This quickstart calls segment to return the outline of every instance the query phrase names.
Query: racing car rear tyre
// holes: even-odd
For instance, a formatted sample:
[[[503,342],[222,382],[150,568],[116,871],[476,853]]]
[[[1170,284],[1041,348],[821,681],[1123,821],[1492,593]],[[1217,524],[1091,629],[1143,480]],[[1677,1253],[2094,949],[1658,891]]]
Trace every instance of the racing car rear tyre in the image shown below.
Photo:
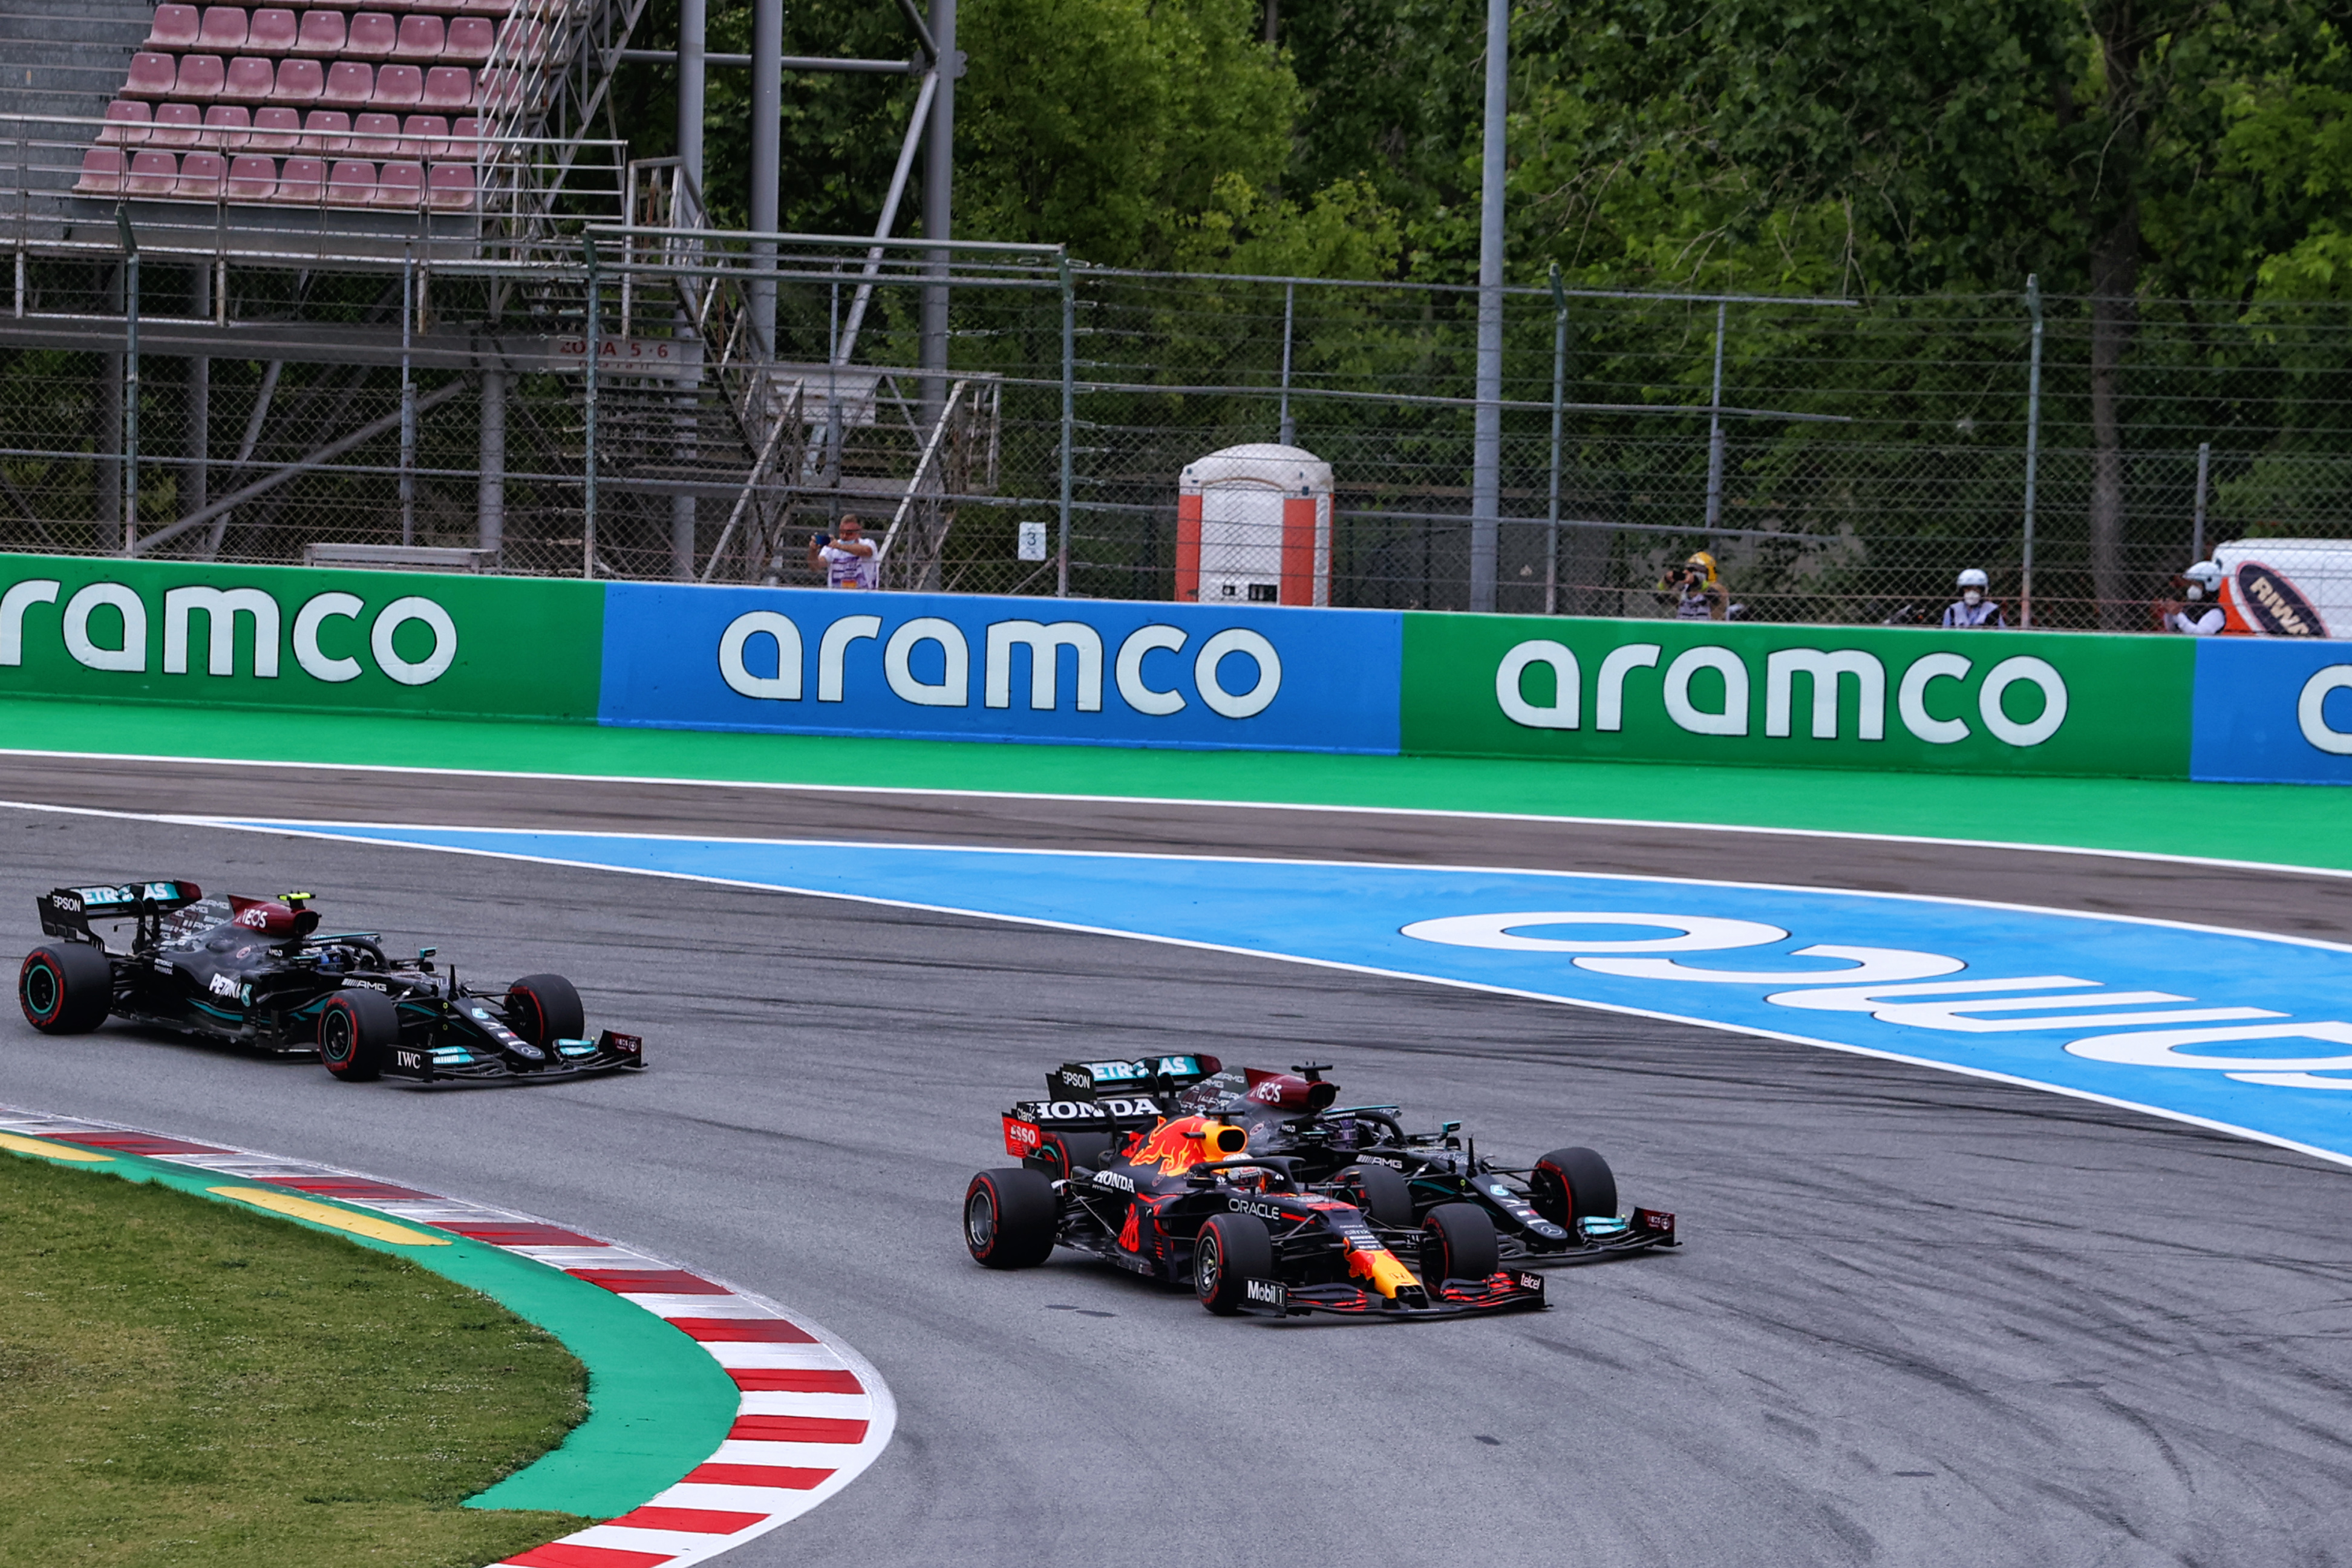
[[[320,1060],[337,1079],[354,1082],[373,1081],[380,1077],[385,1057],[396,1043],[399,1031],[397,1008],[388,996],[371,989],[350,989],[330,997],[320,1011],[316,1033]]]
[[[518,979],[509,986],[505,1008],[510,1027],[525,1040],[542,1048],[551,1047],[555,1040],[581,1038],[584,1028],[584,1012],[575,986],[564,976],[554,974],[537,974]]]
[[[1365,1163],[1352,1166],[1342,1172],[1339,1178],[1342,1184],[1351,1185],[1363,1197],[1362,1209],[1374,1224],[1388,1228],[1411,1228],[1414,1224],[1414,1206],[1410,1184],[1402,1173],[1384,1165]]]
[[[1214,1215],[1203,1224],[1196,1241],[1193,1258],[1193,1279],[1196,1294],[1206,1310],[1216,1315],[1234,1315],[1242,1310],[1248,1279],[1274,1278],[1275,1263],[1271,1235],[1264,1221],[1250,1214],[1230,1213]]]
[[[112,965],[104,953],[79,942],[63,942],[37,948],[26,956],[19,973],[19,1000],[26,1017],[39,1032],[58,1035],[86,1033],[98,1027],[108,1017],[112,1000]]]
[[[1587,1216],[1613,1217],[1619,1213],[1616,1185],[1612,1169],[1601,1155],[1590,1148],[1571,1147],[1553,1151],[1538,1159],[1530,1174],[1533,1205],[1544,1217],[1562,1226],[1571,1226],[1575,1219]]]
[[[1054,1190],[1053,1179],[1036,1170],[1022,1167],[983,1172],[974,1176],[968,1187],[964,1205],[964,1229],[967,1247],[974,1259],[985,1267],[1004,1270],[1041,1265],[1054,1249],[1060,1225],[1060,1201]]]
[[[1422,1262],[1423,1281],[1433,1289],[1439,1282],[1449,1279],[1485,1279],[1499,1268],[1499,1248],[1493,1220],[1482,1207],[1467,1203],[1443,1204],[1433,1209],[1423,1222]]]

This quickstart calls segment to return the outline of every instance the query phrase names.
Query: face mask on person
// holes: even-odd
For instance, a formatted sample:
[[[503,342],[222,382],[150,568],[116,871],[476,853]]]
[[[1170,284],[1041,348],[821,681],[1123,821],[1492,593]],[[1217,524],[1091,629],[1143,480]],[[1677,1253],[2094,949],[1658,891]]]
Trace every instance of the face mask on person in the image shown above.
[[[1972,608],[1980,604],[1982,597],[1980,591],[1970,587],[1963,592],[1963,603],[1968,606]]]

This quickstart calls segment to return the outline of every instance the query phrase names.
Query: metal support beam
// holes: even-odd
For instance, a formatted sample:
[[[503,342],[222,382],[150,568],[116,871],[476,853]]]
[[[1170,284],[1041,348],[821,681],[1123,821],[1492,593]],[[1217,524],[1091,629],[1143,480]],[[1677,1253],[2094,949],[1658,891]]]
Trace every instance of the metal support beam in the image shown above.
[[[939,83],[937,73],[925,74],[874,237],[879,242],[891,235],[918,148],[922,141]],[[835,338],[831,358],[835,364],[845,363],[854,353],[885,250],[878,243],[869,250],[845,325]]]
[[[404,255],[402,282],[402,352],[400,397],[400,465],[398,492],[402,520],[402,543],[406,546],[415,543],[415,472],[417,441],[415,384],[411,360],[417,291],[413,246]]]
[[[184,491],[189,506],[202,508],[208,500],[209,419],[210,410],[209,357],[194,356],[187,361],[187,477]],[[212,315],[213,268],[201,264],[193,269],[194,284],[191,313],[206,316]]]
[[[926,139],[922,222],[926,240],[943,241],[952,237],[953,132],[955,82],[963,68],[956,45],[956,0],[930,0],[930,32],[927,45],[937,58],[938,86],[933,95]],[[928,252],[928,275],[938,280],[926,285],[922,292],[919,364],[928,372],[920,389],[921,421],[928,427],[941,417],[949,362],[950,251],[943,248]]]
[[[503,370],[490,369],[481,374],[478,441],[478,546],[485,551],[502,552],[505,501],[507,375]]]
[[[1073,445],[1075,434],[1075,300],[1068,258],[1066,251],[1057,258],[1060,273],[1062,316],[1062,374],[1056,597],[1067,597],[1071,547],[1071,520],[1073,480]]]
[[[1549,498],[1547,521],[1544,614],[1558,614],[1559,561],[1563,416],[1569,319],[1569,310],[1559,267],[1556,261],[1549,268],[1549,280],[1555,305],[1555,348],[1549,457]]]
[[[2041,385],[2044,325],[2037,275],[2030,275],[2027,283],[2027,303],[2031,320],[2030,364],[2024,475],[2020,605],[2020,628],[2030,628],[2032,624],[2036,509],[2036,490],[2041,405]]]
[[[708,56],[706,51],[708,0],[680,0],[678,43],[674,56],[677,77],[677,154],[695,190],[704,190],[704,130]],[[652,50],[632,50],[624,52],[624,58],[649,58],[659,60],[662,53]],[[678,221],[674,211],[669,221]]]
[[[751,63],[750,227],[760,234],[772,234],[778,226],[781,151],[781,55],[783,0],[754,0]],[[776,353],[776,283],[772,276],[776,250],[773,239],[753,241],[755,266],[772,275],[754,279],[750,286],[751,317],[759,355],[772,359]]]
[[[698,193],[706,189],[704,155],[707,69],[707,0],[680,0],[679,35],[677,52],[677,146],[680,170],[672,177]],[[672,577],[683,581],[693,579],[698,520],[698,499],[689,493],[671,497]],[[673,458],[682,465],[691,464],[698,457],[696,393],[689,390],[679,396]],[[677,314],[675,334],[698,359],[701,341],[689,313],[681,308]],[[676,183],[667,222],[675,226],[684,221]]]
[[[2200,562],[2206,559],[2205,544],[2210,453],[2210,442],[2200,442],[2198,450],[2197,468],[2192,528],[2191,560]]]
[[[582,574],[584,580],[595,578],[595,544],[598,518],[597,487],[598,463],[597,445],[601,308],[598,257],[593,238],[583,240],[587,279],[585,329],[584,441]]]
[[[1721,523],[1725,464],[1725,438],[1722,422],[1723,374],[1727,306],[1718,302],[1711,387],[1709,442],[1705,505],[1705,523],[1710,531]]]
[[[894,74],[917,75],[928,68],[922,60],[890,60],[845,58],[782,56],[779,60],[780,70],[788,73]],[[704,50],[697,58],[705,68],[748,68],[753,60],[750,54],[710,53]],[[624,62],[669,64],[677,58],[677,51],[643,48],[622,50],[619,57]],[[698,14],[704,8],[696,5]]]
[[[1501,452],[1506,120],[1510,0],[1487,0],[1487,25],[1476,357],[1469,598],[1472,611],[1491,612],[1495,609],[1499,534]]]
[[[141,311],[140,256],[125,210],[118,205],[116,216],[125,253],[123,268],[126,342],[123,362],[122,421],[123,487],[121,552],[126,557],[137,552],[139,522],[139,425],[141,393],[141,371],[138,330]]]

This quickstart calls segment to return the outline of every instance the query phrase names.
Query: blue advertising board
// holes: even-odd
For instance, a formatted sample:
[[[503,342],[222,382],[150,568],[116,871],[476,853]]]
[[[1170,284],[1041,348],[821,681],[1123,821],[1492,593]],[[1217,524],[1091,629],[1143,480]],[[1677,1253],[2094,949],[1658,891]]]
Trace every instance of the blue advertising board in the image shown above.
[[[2198,649],[2192,703],[2191,777],[2201,781],[2352,784],[2352,643],[2313,639],[2234,637],[2205,641]]]
[[[614,583],[606,590],[600,722],[611,725],[939,739],[1394,754],[1398,750],[1402,619],[1395,612],[840,592],[824,590]]]

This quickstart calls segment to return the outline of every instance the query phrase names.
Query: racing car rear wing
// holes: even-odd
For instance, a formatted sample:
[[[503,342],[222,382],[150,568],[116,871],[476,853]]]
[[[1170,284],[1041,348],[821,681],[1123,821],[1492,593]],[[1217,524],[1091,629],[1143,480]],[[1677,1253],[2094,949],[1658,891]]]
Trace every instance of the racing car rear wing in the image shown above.
[[[91,929],[90,921],[132,919],[148,920],[190,906],[203,898],[198,885],[184,880],[151,880],[121,885],[58,889],[37,899],[37,907],[44,934],[104,944]]]
[[[1047,1095],[1054,1100],[1096,1100],[1107,1094],[1122,1097],[1157,1092],[1169,1094],[1190,1086],[1220,1071],[1223,1064],[1214,1057],[1179,1055],[1124,1060],[1066,1063],[1046,1074]]]

